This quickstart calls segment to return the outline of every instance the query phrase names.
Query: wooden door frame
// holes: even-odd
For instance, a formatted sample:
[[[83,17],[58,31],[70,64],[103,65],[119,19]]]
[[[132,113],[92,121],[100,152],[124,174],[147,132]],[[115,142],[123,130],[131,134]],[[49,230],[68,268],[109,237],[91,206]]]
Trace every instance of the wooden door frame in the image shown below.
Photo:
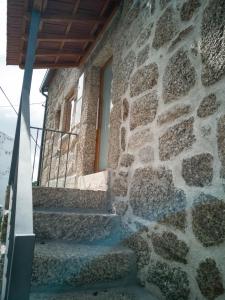
[[[102,118],[103,106],[103,96],[104,76],[104,72],[107,66],[112,62],[113,58],[113,56],[111,56],[101,68],[100,71],[100,76],[99,95],[98,109],[97,118],[96,139],[96,143],[95,160],[94,168],[95,172],[99,172],[100,171],[99,166],[100,151],[101,133]],[[105,170],[100,170],[103,171]]]

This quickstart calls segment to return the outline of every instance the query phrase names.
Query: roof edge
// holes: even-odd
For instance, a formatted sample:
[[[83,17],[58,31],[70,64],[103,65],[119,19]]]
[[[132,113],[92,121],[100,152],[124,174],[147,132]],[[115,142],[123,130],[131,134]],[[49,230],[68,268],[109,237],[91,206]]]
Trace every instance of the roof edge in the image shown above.
[[[41,93],[47,92],[50,84],[53,79],[55,75],[57,70],[55,69],[48,69],[45,74],[40,87],[39,89]]]

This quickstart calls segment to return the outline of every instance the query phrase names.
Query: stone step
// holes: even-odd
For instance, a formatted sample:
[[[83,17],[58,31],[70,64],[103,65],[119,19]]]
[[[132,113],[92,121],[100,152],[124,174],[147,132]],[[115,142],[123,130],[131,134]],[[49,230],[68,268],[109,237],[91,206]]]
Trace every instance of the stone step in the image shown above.
[[[86,286],[84,287],[98,286],[98,288],[103,284],[120,280],[123,280],[123,284],[133,281],[136,276],[136,270],[135,255],[131,249],[121,246],[114,247],[101,245],[92,245],[56,242],[48,242],[44,244],[36,243],[34,254],[32,280],[32,291],[39,291],[58,290],[68,288]]]
[[[76,189],[63,188],[41,187],[33,187],[33,202],[34,208],[65,208],[98,209],[107,211],[109,207],[109,203],[107,199],[107,192],[103,191],[82,190]]]
[[[58,293],[34,293],[30,295],[30,300],[158,300],[144,289],[144,288],[136,286],[128,286],[126,287],[109,288],[101,289],[94,289],[86,291],[69,292],[62,293],[64,292]]]
[[[117,239],[120,232],[120,217],[116,215],[112,214],[107,214],[96,211],[76,211],[39,210],[35,210],[33,215],[34,223],[34,231],[37,239],[42,241],[49,240],[60,240],[87,241],[91,241],[104,240],[108,238]]]

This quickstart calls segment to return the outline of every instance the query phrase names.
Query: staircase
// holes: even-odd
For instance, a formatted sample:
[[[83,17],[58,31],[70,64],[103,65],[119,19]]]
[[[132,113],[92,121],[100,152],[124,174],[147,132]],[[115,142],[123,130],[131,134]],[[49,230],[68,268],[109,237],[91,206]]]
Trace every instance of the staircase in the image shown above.
[[[33,191],[34,215],[34,231],[36,235],[36,240],[33,264],[33,268],[30,300],[79,300],[83,299],[88,300],[94,299],[101,300],[153,300],[155,299],[142,288],[137,286],[136,271],[136,261],[134,252],[128,248],[121,245],[121,221],[119,216],[110,213],[110,205],[107,199],[107,193],[100,191],[79,190],[73,189],[35,187]]]

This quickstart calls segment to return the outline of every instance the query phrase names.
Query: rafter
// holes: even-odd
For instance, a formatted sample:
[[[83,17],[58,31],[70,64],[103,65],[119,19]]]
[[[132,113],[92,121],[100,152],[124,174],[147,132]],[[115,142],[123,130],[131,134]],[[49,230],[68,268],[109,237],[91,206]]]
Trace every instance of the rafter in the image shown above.
[[[72,16],[75,16],[76,15],[79,8],[80,2],[82,0],[76,0],[75,4],[73,9]],[[65,35],[69,35],[67,34],[69,33],[73,23],[71,22],[70,21],[66,28]],[[63,41],[60,46],[60,50],[62,50],[64,48],[65,42]],[[55,63],[57,63],[59,59],[59,56],[57,56],[55,60]]]
[[[57,22],[69,22],[73,23],[77,22],[82,23],[96,23],[100,24],[105,22],[106,20],[106,18],[101,17],[91,16],[83,14],[82,15],[80,14],[73,15],[69,14],[55,14],[43,13],[41,17],[42,22],[46,21]],[[27,13],[25,17],[25,18],[29,20],[31,14],[29,13]]]
[[[93,41],[95,40],[93,36],[87,35],[80,35],[78,34],[74,35],[71,34],[67,36],[60,34],[41,33],[40,33],[38,36],[38,41],[58,41],[75,42],[80,42]],[[23,37],[24,40],[27,40],[28,38],[27,34],[26,36]]]
[[[33,68],[43,69],[47,69],[47,68],[51,69],[64,68],[74,68],[79,66],[79,64],[75,62],[59,63],[42,63],[38,62],[34,64]],[[20,64],[19,67],[22,69],[24,69],[24,64]]]
[[[84,55],[85,54],[84,51],[68,51],[63,50],[65,51],[43,50],[38,50],[35,55],[37,56],[35,57],[49,57],[53,56],[68,57],[79,57]],[[22,54],[25,55],[25,53]]]

